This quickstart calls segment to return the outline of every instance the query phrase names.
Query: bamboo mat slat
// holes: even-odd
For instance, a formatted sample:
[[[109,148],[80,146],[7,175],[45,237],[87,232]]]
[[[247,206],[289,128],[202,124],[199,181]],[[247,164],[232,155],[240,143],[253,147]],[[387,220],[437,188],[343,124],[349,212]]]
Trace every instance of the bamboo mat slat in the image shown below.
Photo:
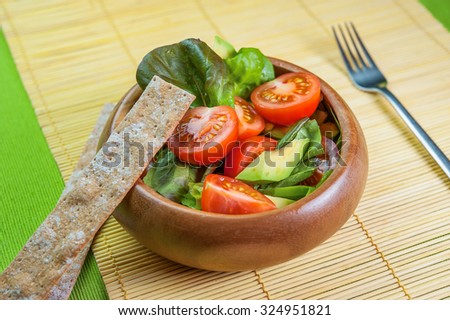
[[[111,299],[450,299],[450,184],[388,104],[378,96],[361,92],[354,88],[347,76],[332,37],[331,25],[350,20],[354,22],[374,57],[390,82],[390,87],[446,153],[450,156],[450,141],[447,130],[450,119],[450,35],[418,2],[410,0],[357,1],[288,0],[281,3],[272,1],[201,1],[65,1],[20,1],[4,0],[0,6],[0,21],[44,133],[64,177],[68,178],[81,152],[102,105],[109,101],[116,101],[134,82],[135,69],[141,58],[152,48],[195,36],[212,44],[214,35],[220,35],[239,47],[256,46],[268,55],[291,61],[316,73],[338,90],[359,119],[368,143],[370,166],[367,187],[358,209],[341,230],[315,250],[288,262],[269,268],[247,272],[223,273],[191,269],[162,258],[139,245],[112,217],[97,235],[93,250]]]

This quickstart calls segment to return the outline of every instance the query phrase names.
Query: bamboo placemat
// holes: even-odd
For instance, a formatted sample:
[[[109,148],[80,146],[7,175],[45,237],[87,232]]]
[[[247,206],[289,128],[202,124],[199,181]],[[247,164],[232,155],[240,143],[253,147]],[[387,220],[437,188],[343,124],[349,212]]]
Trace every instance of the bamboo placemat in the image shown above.
[[[116,101],[133,83],[136,66],[145,53],[155,47],[179,41],[188,37],[197,37],[211,43],[214,35],[219,34],[238,47],[251,46],[260,48],[265,54],[294,62],[316,73],[336,88],[352,108],[363,127],[369,148],[370,170],[365,194],[355,213],[339,232],[316,249],[296,259],[274,267],[250,272],[222,273],[191,269],[161,258],[139,245],[111,218],[97,236],[93,250],[111,299],[450,299],[450,200],[449,182],[401,122],[389,105],[378,97],[356,90],[347,78],[330,31],[330,25],[350,20],[355,23],[379,65],[390,81],[390,87],[446,153],[450,155],[450,142],[447,131],[450,115],[450,34],[416,1],[368,1],[348,0],[332,2],[315,0],[295,1],[145,1],[4,1],[0,5],[0,20],[44,133],[65,179],[69,177],[102,105],[108,101]]]

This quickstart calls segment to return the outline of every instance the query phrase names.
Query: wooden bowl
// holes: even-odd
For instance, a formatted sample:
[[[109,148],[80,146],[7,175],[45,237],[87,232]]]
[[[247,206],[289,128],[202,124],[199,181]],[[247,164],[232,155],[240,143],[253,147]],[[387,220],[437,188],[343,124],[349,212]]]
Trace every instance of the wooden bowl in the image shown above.
[[[233,215],[210,213],[192,209],[164,198],[149,187],[140,178],[114,213],[115,218],[134,238],[157,254],[179,263],[196,268],[220,271],[239,271],[259,269],[281,263],[296,257],[312,249],[330,237],[345,223],[355,210],[364,190],[368,169],[368,158],[366,145],[363,133],[354,115],[347,105],[334,89],[321,79],[321,88],[324,99],[333,109],[340,123],[343,143],[341,156],[346,165],[337,167],[321,187],[306,197],[284,208],[255,214]],[[101,144],[105,141],[111,131],[123,118],[143,91],[135,84],[119,102],[104,130]],[[302,68],[278,59],[272,59],[277,75],[288,72],[306,71]]]

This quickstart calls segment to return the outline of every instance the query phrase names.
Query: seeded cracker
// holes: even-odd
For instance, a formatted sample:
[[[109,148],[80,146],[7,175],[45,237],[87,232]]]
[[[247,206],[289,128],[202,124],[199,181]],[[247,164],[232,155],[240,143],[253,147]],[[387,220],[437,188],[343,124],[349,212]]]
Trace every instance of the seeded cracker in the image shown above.
[[[80,253],[90,242],[96,233],[140,176],[156,153],[169,137],[195,97],[155,76],[132,109],[111,135],[107,142],[108,150],[100,150],[74,183],[66,188],[64,195],[52,212],[29,240],[13,262],[7,268],[0,277],[0,299],[48,299],[53,291],[60,287],[58,282]],[[148,156],[141,159],[137,148],[124,146],[124,139],[127,135],[128,140],[145,147]],[[122,160],[117,166],[111,165],[118,157]],[[129,148],[128,154],[123,153]]]
[[[96,153],[99,140],[102,132],[108,120],[115,105],[111,103],[105,104],[100,113],[96,123],[86,143],[85,147],[73,172],[66,184],[66,188],[70,186],[79,178],[82,171],[92,160]],[[73,263],[64,273],[58,282],[58,284],[54,286],[49,296],[49,299],[56,300],[64,300],[68,299],[72,290],[76,280],[79,275],[92,243],[91,241],[84,249],[79,252]],[[65,196],[66,190],[62,193],[61,199]]]

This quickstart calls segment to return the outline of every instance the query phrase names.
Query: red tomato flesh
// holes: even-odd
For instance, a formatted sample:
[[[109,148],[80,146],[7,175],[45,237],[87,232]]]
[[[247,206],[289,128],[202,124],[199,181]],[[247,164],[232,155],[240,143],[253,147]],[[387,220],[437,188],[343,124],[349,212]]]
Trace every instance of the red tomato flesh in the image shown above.
[[[278,142],[275,140],[268,137],[262,136],[254,136],[239,142],[239,144],[235,146],[225,159],[224,174],[227,176],[234,178],[246,167],[256,158],[264,151],[270,150],[274,150],[276,147]]]
[[[312,74],[305,72],[300,72],[296,73],[287,73],[280,76],[275,79],[256,88],[251,95],[251,100],[257,112],[267,120],[276,124],[283,125],[290,125],[302,118],[311,116],[316,109],[320,101],[320,82],[318,78]]]
[[[235,97],[234,103],[235,111],[238,117],[239,123],[238,135],[238,139],[241,140],[245,139],[249,137],[256,136],[263,131],[265,126],[265,122],[263,118],[256,112],[250,103],[243,99],[239,97]]]
[[[183,118],[168,141],[168,147],[180,160],[195,165],[208,165],[218,161],[225,157],[231,150],[235,144],[238,136],[238,121],[236,113],[233,108],[226,106],[218,106],[213,108],[203,107],[198,107],[188,110]]]
[[[215,174],[209,174],[204,181],[201,204],[204,211],[227,214],[241,214],[261,212],[276,209],[275,205],[272,201],[262,194],[248,185],[238,180],[228,177]]]

